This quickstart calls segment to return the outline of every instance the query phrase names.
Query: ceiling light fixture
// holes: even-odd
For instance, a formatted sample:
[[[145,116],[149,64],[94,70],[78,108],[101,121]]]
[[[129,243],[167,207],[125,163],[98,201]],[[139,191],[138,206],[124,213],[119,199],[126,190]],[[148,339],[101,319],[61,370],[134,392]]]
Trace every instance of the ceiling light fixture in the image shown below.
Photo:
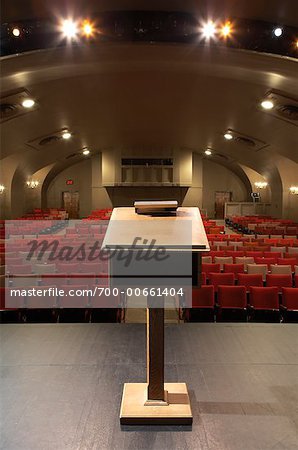
[[[255,182],[254,184],[256,188],[261,189],[265,189],[268,185],[268,183],[266,182],[258,181],[260,182]]]
[[[23,100],[22,102],[22,106],[25,108],[32,108],[34,106],[35,102],[33,99],[28,98],[28,99]]]
[[[212,155],[212,151],[209,149],[208,148],[205,152],[206,155],[208,156]]]
[[[272,100],[263,100],[261,103],[261,107],[266,110],[270,110],[274,108],[274,104]]]
[[[230,22],[226,22],[222,27],[220,31],[221,36],[224,38],[225,38],[229,37],[232,33],[232,26]]]
[[[82,33],[85,37],[89,38],[90,37],[94,34],[94,27],[92,23],[87,20],[85,20],[82,25]]]
[[[75,38],[77,36],[78,30],[77,23],[70,19],[68,19],[63,21],[61,26],[61,30],[64,36],[69,39]]]
[[[21,33],[19,28],[15,27],[14,29],[13,27],[12,33],[14,37],[20,37],[20,35]]]
[[[72,135],[68,130],[64,130],[62,133],[62,138],[66,140],[70,139]]]
[[[216,33],[216,27],[213,21],[209,21],[203,25],[202,30],[203,37],[206,39],[214,38],[214,37]]]
[[[88,155],[90,154],[90,150],[86,149],[83,150],[83,155],[87,156]]]
[[[275,36],[275,37],[279,37],[282,36],[283,32],[283,29],[280,27],[276,27],[273,31],[273,32]]]
[[[229,131],[228,131],[224,134],[224,138],[227,140],[232,140],[233,138],[233,136],[231,132]]]

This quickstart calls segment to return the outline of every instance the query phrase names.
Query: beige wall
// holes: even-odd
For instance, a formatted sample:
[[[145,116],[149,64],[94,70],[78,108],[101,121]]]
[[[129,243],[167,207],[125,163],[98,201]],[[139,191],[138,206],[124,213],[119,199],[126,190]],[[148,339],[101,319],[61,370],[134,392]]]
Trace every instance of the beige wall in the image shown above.
[[[79,192],[80,202],[80,209],[79,214],[80,218],[84,217],[90,214],[91,208],[91,176],[92,172],[91,167],[91,159],[87,159],[64,170],[53,179],[49,186],[47,194],[47,207],[62,207],[62,194],[64,191]],[[66,186],[66,179],[72,179],[75,183],[71,186]]]
[[[226,191],[232,192],[232,201],[238,202],[247,201],[248,193],[244,183],[231,171],[225,167],[204,158],[203,163],[203,209],[206,209],[209,217],[214,217],[215,191]]]

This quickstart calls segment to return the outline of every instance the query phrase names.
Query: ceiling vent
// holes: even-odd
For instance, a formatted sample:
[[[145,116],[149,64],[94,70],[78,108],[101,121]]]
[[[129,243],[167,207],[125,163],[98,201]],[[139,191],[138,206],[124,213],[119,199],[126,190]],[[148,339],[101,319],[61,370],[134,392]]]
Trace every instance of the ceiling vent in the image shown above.
[[[80,155],[77,154],[79,153],[73,153],[69,155],[65,158],[67,160],[73,158]]]
[[[45,147],[53,147],[58,145],[60,146],[65,144],[69,141],[62,140],[62,135],[65,130],[66,129],[59,129],[61,130],[54,131],[48,134],[49,135],[40,136],[32,140],[27,142],[27,145],[36,150],[41,150]],[[68,149],[69,151],[69,146]]]
[[[278,107],[277,108],[277,112],[281,117],[291,121],[298,121],[298,105],[288,104],[286,105],[282,105]]]
[[[16,118],[28,113],[36,110],[37,106],[36,104],[31,108],[25,108],[22,106],[22,102],[27,99],[32,98],[28,91],[24,89],[22,89],[9,94],[3,95],[0,99],[0,123]]]
[[[62,138],[54,134],[54,136],[48,136],[40,140],[39,145],[40,146],[44,146],[52,144],[59,141]]]
[[[225,155],[220,153],[217,153],[213,155],[216,157],[222,159],[226,161],[229,161],[230,159],[229,157]]]
[[[269,100],[273,102],[273,108],[269,110],[264,110],[260,105],[260,109],[267,114],[271,115],[279,119],[287,122],[293,125],[298,126],[298,100],[295,98],[291,98],[290,96],[279,91],[271,90],[266,95],[263,100]]]
[[[251,136],[246,135],[235,130],[229,129],[225,131],[225,134],[230,134],[233,138],[227,141],[226,141],[228,146],[229,145],[235,144],[243,147],[248,147],[256,151],[266,148],[269,144],[261,140]]]
[[[256,145],[256,143],[252,139],[245,137],[241,136],[237,136],[236,138],[235,136],[235,141],[246,146],[254,148]]]
[[[2,103],[0,104],[1,120],[5,119],[10,118],[15,115],[16,115],[17,111],[17,106],[12,104],[6,103]]]

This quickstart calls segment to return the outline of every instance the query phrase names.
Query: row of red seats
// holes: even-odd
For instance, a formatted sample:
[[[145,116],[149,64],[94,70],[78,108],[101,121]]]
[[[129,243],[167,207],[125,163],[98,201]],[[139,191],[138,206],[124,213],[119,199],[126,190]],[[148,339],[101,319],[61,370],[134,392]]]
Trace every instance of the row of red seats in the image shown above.
[[[214,286],[203,286],[192,291],[192,309],[198,309],[211,310],[212,312],[216,309],[219,317],[223,310],[239,310],[245,312],[249,309],[251,318],[253,312],[257,311],[284,312],[298,312],[298,289],[290,287],[283,287],[281,291],[281,303],[280,301],[278,287],[267,287],[255,286],[250,288],[249,297],[245,286],[218,286],[218,291],[216,297]],[[185,319],[189,321],[192,310],[186,307],[185,314]]]
[[[264,280],[262,274],[258,273],[252,274],[242,273],[238,273],[237,276],[232,272],[211,272],[207,274],[204,271],[200,276],[201,285],[203,286],[207,284],[214,287],[215,292],[217,292],[219,286],[223,285],[228,286],[233,286],[237,284],[239,286],[244,286],[248,293],[252,286],[263,287],[264,285]],[[280,289],[283,287],[294,287],[298,288],[298,274],[294,275],[294,277],[290,274],[268,274],[266,278],[266,286],[271,287],[276,287]]]

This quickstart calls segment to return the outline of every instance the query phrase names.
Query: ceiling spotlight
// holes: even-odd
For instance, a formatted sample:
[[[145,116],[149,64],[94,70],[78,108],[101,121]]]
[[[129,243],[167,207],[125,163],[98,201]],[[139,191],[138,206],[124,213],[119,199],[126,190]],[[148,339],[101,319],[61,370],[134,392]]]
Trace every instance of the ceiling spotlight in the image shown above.
[[[69,19],[62,21],[62,25],[61,28],[62,32],[65,37],[70,39],[75,38],[78,32],[78,28],[76,23],[73,21]]]
[[[283,33],[283,29],[280,27],[276,27],[273,31],[273,32],[276,37],[280,37]]]
[[[13,27],[12,33],[14,37],[19,37],[21,33],[19,28],[15,27],[14,29]]]
[[[221,36],[225,38],[229,37],[232,33],[232,27],[230,22],[226,22],[222,27],[220,31]]]
[[[83,152],[83,156],[84,155],[86,156],[90,154],[90,151],[87,149],[86,148]]]
[[[271,110],[274,106],[274,105],[273,101],[269,100],[263,100],[261,103],[262,108],[267,110]]]
[[[228,131],[229,132],[227,132],[224,134],[224,138],[227,140],[232,140],[233,138],[233,137],[232,133]]]
[[[82,28],[82,34],[87,38],[93,35],[94,33],[94,27],[92,23],[87,20],[86,19],[83,23]]]
[[[64,130],[66,131],[63,131],[62,136],[62,138],[66,140],[70,139],[72,135],[71,134],[68,130]]]
[[[208,156],[212,155],[212,154],[211,150],[207,149],[205,152],[206,155]]]
[[[34,106],[35,102],[33,99],[28,98],[28,99],[23,100],[22,105],[25,108],[32,108]]]
[[[216,27],[213,21],[208,21],[208,22],[204,24],[202,28],[202,32],[203,36],[207,39],[213,38],[215,35],[216,31]]]

